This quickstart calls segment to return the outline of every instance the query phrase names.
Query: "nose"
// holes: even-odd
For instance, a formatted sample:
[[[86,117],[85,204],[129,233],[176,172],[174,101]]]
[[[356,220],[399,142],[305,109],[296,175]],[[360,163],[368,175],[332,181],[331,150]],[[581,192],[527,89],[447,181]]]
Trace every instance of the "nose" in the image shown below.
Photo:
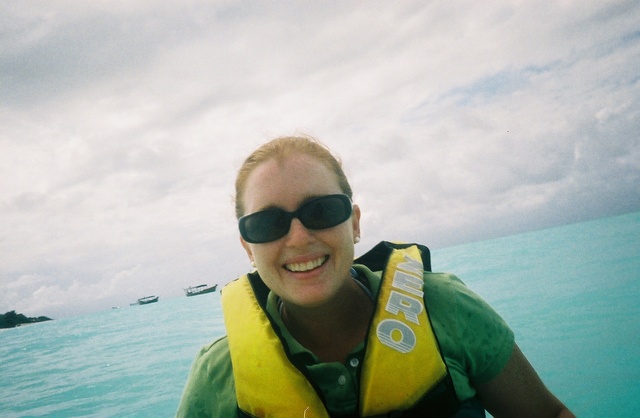
[[[308,243],[313,237],[312,232],[308,229],[301,223],[299,219],[295,218],[291,221],[290,229],[286,237],[287,242],[291,245],[299,245]]]

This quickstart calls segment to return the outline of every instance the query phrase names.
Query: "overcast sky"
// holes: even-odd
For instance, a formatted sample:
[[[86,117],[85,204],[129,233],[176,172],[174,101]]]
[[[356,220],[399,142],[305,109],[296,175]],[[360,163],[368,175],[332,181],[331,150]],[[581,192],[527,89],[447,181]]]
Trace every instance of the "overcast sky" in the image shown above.
[[[636,1],[573,0],[551,1],[275,1],[163,1],[119,0],[61,1],[0,1],[0,314],[13,309],[31,316],[65,317],[122,306],[150,293],[166,298],[182,295],[183,287],[203,283],[225,283],[250,269],[239,241],[232,205],[234,177],[243,159],[258,145],[276,136],[303,132],[318,137],[341,157],[363,213],[359,255],[381,239],[422,242],[433,249],[640,210],[640,3]]]

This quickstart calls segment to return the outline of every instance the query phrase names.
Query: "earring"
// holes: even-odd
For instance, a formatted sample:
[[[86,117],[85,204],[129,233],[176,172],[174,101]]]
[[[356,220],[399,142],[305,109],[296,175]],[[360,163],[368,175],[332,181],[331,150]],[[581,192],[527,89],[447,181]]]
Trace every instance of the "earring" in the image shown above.
[[[360,242],[360,238],[359,236],[355,236],[354,239],[354,243],[356,243],[356,244]]]
[[[253,268],[257,267],[256,266],[255,261],[253,260],[251,260],[250,263]]]

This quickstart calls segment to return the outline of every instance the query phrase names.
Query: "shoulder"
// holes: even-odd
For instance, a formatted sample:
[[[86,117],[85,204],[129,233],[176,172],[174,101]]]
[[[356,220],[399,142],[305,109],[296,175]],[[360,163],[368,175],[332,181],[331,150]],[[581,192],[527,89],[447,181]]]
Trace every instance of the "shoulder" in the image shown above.
[[[475,311],[479,313],[495,314],[495,312],[488,303],[472,290],[455,275],[447,273],[440,273],[424,272],[424,294],[425,300],[432,308],[439,307],[446,308],[450,311],[454,308],[461,313],[468,310]]]
[[[235,384],[233,378],[233,372],[229,352],[227,337],[225,336],[201,348],[192,365],[176,416],[181,417],[204,417],[235,416],[237,411],[236,406]]]
[[[442,314],[443,318],[448,318],[452,320],[460,320],[471,316],[471,320],[477,317],[496,322],[506,326],[504,322],[497,312],[481,297],[472,290],[455,275],[447,273],[440,273],[424,272],[424,298],[430,310],[436,315]]]
[[[220,373],[222,367],[223,369],[230,365],[230,358],[227,335],[207,345],[202,347],[196,356],[193,367],[198,367],[208,374],[215,374]]]

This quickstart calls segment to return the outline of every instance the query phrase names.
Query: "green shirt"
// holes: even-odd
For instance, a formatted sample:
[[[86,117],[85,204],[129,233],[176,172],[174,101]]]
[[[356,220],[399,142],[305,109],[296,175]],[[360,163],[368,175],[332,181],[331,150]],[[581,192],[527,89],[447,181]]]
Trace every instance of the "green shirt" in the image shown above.
[[[424,298],[432,324],[454,384],[458,398],[463,401],[476,395],[473,384],[486,382],[497,376],[507,362],[514,346],[513,333],[499,315],[485,302],[468,288],[456,277],[450,274],[425,272]],[[223,337],[200,350],[192,366],[177,413],[177,417],[211,417],[224,418],[237,416],[237,408],[233,373],[227,339]],[[354,413],[359,393],[357,376],[364,357],[364,341],[350,353],[345,363],[321,363],[316,356],[301,345],[286,331],[277,309],[277,296],[270,293],[267,304],[267,311],[282,328],[285,341],[293,356],[304,356],[310,376],[323,393],[331,413]],[[356,270],[366,278],[373,294],[377,294],[381,277],[363,266],[355,265]],[[286,403],[286,394],[273,394],[281,397]]]

